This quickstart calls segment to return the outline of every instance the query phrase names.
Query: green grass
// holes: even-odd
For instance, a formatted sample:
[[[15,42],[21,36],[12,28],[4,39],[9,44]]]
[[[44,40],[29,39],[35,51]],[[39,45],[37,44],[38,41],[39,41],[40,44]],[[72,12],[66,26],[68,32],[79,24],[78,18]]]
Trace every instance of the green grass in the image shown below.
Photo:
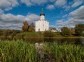
[[[35,60],[36,56],[36,52],[35,49],[34,44],[27,43],[20,41],[4,41],[6,42],[3,41],[1,42],[0,43],[0,55],[1,53],[0,57],[1,57],[3,62],[36,62],[36,58]]]
[[[0,41],[0,61],[3,62],[37,62],[37,57],[36,51],[34,43],[30,43],[26,42],[28,43],[18,40],[16,41]],[[45,44],[44,42],[44,54],[48,57],[45,57],[45,55],[43,60],[46,62],[47,62],[46,59],[47,59],[52,62],[84,62],[84,46],[72,44],[59,44],[52,42],[54,43],[50,43],[46,42]],[[40,58],[39,61],[38,62],[40,62]],[[52,60],[53,59],[55,60]]]
[[[60,44],[60,45],[56,43],[46,43],[45,50],[48,52],[46,53],[53,54],[55,58],[55,62],[84,62],[84,46],[72,44]]]

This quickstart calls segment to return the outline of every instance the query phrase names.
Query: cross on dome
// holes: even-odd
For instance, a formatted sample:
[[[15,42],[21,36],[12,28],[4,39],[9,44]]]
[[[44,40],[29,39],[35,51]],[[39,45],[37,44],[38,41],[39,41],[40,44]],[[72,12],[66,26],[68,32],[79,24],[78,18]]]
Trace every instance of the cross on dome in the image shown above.
[[[42,15],[45,16],[43,9],[42,7],[40,15],[41,17]]]

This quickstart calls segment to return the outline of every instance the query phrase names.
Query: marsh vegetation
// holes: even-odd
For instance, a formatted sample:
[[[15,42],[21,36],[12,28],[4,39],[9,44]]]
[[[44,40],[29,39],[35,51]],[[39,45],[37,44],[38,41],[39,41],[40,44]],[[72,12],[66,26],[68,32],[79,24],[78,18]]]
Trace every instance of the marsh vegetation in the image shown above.
[[[59,44],[55,42],[50,43],[52,42],[44,42],[43,45],[44,43],[43,48],[43,54],[42,52],[43,56],[42,59],[37,52],[35,47],[35,43],[25,42],[21,40],[16,40],[18,41],[0,41],[0,61],[3,62],[84,62],[84,46],[83,45],[69,44],[64,43],[60,44]]]

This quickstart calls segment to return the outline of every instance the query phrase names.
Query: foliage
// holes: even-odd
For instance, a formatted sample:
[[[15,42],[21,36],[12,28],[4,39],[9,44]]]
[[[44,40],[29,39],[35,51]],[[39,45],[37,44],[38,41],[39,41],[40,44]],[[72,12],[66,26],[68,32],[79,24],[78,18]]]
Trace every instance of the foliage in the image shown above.
[[[22,31],[24,32],[28,31],[29,27],[28,22],[26,21],[23,22]]]
[[[76,34],[80,36],[84,36],[84,24],[79,24],[75,26],[75,30]]]
[[[54,34],[55,33],[48,31],[46,31],[43,33],[44,37],[44,41],[53,41],[54,39],[53,40]]]
[[[39,42],[43,41],[43,37],[40,33],[32,32],[22,32],[24,33],[20,33],[15,36],[14,37],[15,40],[21,40],[21,39],[25,41],[29,41],[32,42],[30,41],[35,42]]]
[[[29,31],[28,29],[29,32],[34,32],[35,31],[34,26],[34,24],[32,22],[29,27]]]
[[[20,32],[19,30],[0,30],[1,36],[0,34],[0,39],[3,40],[13,40],[13,38],[17,33],[21,33]]]
[[[70,29],[66,27],[62,27],[64,28],[61,28],[61,34],[64,36],[70,36],[71,34]]]

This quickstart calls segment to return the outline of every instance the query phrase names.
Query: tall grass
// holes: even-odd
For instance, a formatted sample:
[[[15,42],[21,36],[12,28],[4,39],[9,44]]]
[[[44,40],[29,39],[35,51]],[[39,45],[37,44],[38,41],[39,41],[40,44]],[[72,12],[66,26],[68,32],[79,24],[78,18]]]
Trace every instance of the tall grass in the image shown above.
[[[55,58],[54,62],[84,62],[84,46],[72,44],[64,44],[50,43],[46,43],[45,50],[48,52],[46,53],[53,54],[54,60]],[[51,54],[51,56],[52,56],[52,55]]]
[[[34,44],[27,43],[20,41],[3,41],[1,42],[0,43],[0,57],[1,57],[3,62],[36,62],[36,53],[35,49]]]
[[[19,40],[17,41],[0,41],[0,61],[3,62],[40,62],[40,58],[39,61],[37,58],[38,54],[37,56],[36,51],[34,43],[27,43]],[[43,57],[41,62],[49,62],[47,61],[54,62],[84,62],[84,46],[72,44],[57,44],[56,42],[50,43],[46,42],[48,43],[44,43],[44,59]]]

